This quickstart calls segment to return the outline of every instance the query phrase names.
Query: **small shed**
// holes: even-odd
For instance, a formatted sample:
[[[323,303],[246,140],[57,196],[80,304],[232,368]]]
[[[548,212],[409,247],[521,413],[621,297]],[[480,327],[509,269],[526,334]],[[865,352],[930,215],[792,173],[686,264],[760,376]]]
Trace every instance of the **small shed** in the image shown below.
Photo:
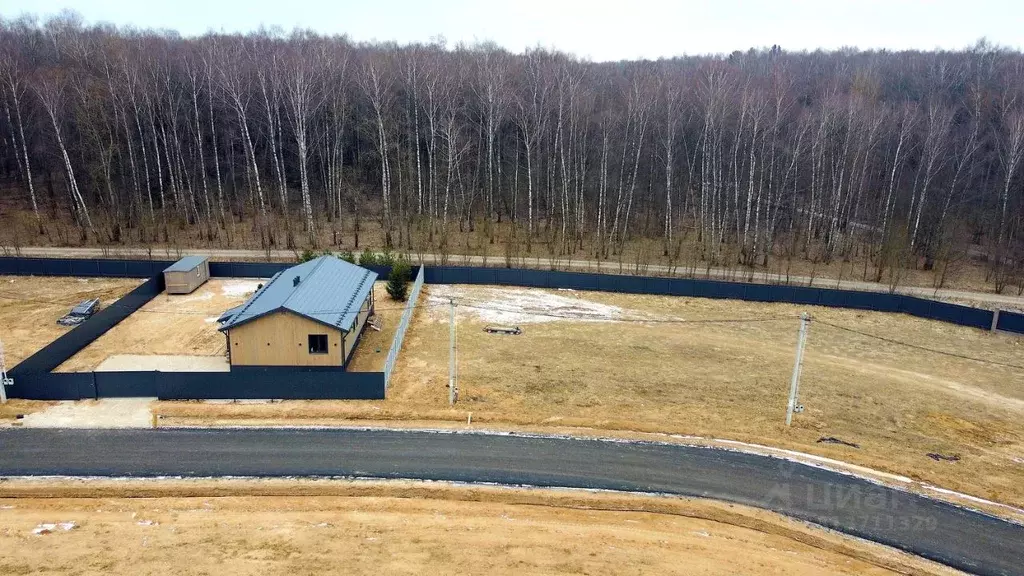
[[[164,270],[164,277],[167,294],[189,294],[208,280],[210,275],[208,258],[204,256],[186,256]]]

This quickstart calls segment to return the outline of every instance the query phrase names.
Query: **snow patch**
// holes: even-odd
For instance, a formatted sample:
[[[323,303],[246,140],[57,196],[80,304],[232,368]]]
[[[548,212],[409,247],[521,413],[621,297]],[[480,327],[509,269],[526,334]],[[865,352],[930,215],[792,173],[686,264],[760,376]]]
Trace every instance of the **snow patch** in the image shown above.
[[[245,297],[255,292],[260,284],[264,283],[264,280],[252,279],[234,279],[224,281],[221,286],[221,292],[224,296],[237,297]]]
[[[461,313],[468,314],[484,322],[504,324],[539,323],[566,320],[592,322],[612,322],[620,320],[642,318],[619,307],[588,300],[569,291],[566,295],[533,289],[486,287],[475,287],[471,290],[464,286],[442,285],[431,285],[427,302],[436,320],[448,320],[448,311],[445,305],[453,298]]]
[[[38,535],[44,535],[52,533],[59,530],[64,531],[69,531],[77,527],[77,524],[73,521],[69,522],[55,523],[44,523],[40,524],[35,528],[33,530],[33,534]]]

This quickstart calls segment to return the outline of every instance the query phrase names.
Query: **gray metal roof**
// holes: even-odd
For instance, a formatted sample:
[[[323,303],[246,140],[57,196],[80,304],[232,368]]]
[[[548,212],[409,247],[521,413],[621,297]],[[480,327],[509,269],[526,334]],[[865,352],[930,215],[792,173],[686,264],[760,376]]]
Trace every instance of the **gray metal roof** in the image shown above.
[[[192,270],[207,260],[207,256],[200,256],[194,255],[184,257],[179,260],[164,270],[164,272],[184,272]]]
[[[229,309],[224,312],[218,317],[217,322],[221,324],[228,321],[244,307],[244,303],[237,306],[233,307]]]
[[[338,329],[350,331],[358,315],[360,307],[372,290],[378,274],[332,256],[322,256],[278,273],[258,291],[218,329],[223,331],[273,312],[285,310]]]

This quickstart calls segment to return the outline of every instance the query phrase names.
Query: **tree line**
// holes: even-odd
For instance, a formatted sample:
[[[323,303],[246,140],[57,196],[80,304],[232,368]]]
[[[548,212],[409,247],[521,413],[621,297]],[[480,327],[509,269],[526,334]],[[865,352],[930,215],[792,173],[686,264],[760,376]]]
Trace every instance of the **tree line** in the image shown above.
[[[172,32],[85,25],[71,12],[40,22],[30,17],[0,21],[0,92],[3,102],[0,165],[4,212],[29,211],[40,234],[56,219],[74,223],[61,242],[92,241],[103,244],[167,242],[182,230],[230,244],[241,226],[261,247],[340,247],[371,225],[380,232],[382,247],[448,253],[453,235],[471,233],[508,249],[618,259],[640,241],[672,263],[690,257],[708,266],[764,267],[781,258],[864,261],[864,277],[894,282],[906,268],[940,269],[966,257],[983,258],[996,290],[1015,284],[1024,289],[1024,57],[981,41],[964,51],[886,51],[786,52],[778,47],[721,55],[598,64],[540,47],[517,55],[485,43],[473,46],[364,44],[302,30],[183,38]]]

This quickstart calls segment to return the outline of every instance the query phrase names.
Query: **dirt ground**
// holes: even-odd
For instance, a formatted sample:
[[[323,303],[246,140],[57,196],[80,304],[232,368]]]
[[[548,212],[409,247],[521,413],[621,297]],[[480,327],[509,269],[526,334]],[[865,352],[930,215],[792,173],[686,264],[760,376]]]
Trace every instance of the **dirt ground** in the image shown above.
[[[884,547],[844,537],[766,512],[701,500],[533,490],[512,490],[415,483],[369,483],[332,481],[204,482],[79,483],[62,492],[35,485],[4,487],[7,494],[22,494],[22,498],[0,498],[0,574],[213,574],[229,576],[248,574],[458,574],[619,574],[628,572],[659,574],[955,574],[949,569]],[[35,529],[54,524],[51,533],[36,535]]]
[[[271,406],[208,406],[192,403],[157,403],[157,412],[188,421],[239,420],[343,423],[346,418],[370,420],[466,421],[470,414],[474,423],[527,425],[533,427],[582,427],[617,433],[635,431],[707,436],[784,447],[865,466],[1015,506],[1024,506],[1024,370],[967,360],[890,343],[837,329],[828,323],[952,353],[1008,364],[1024,365],[1024,339],[894,314],[719,300],[501,288],[426,286],[422,302],[459,299],[459,401],[454,410],[447,407],[448,329],[445,307],[423,307],[417,310],[385,402],[285,402]],[[800,312],[813,315],[801,382],[800,401],[806,408],[787,429],[784,420]],[[494,322],[520,325],[524,332],[517,336],[488,335],[482,328]],[[858,445],[818,442],[827,437]],[[932,459],[928,454],[959,458],[954,461]]]
[[[392,344],[405,303],[393,301],[387,293],[386,288],[387,281],[379,281],[374,284],[375,314],[380,318],[381,328],[379,332],[367,326],[361,337],[349,363],[348,370],[355,372],[376,372],[383,371],[388,352]]]
[[[112,355],[134,354],[141,355],[222,356],[226,353],[225,338],[218,330],[217,318],[225,311],[244,302],[264,280],[213,278],[189,295],[175,295],[161,294],[60,366],[58,372],[93,371]]]
[[[71,329],[57,324],[57,319],[67,313],[73,306],[86,299],[100,298],[101,308],[108,306],[140,284],[141,280],[131,279],[47,277],[23,276],[0,276],[0,338],[4,344],[7,368],[12,367]]]

